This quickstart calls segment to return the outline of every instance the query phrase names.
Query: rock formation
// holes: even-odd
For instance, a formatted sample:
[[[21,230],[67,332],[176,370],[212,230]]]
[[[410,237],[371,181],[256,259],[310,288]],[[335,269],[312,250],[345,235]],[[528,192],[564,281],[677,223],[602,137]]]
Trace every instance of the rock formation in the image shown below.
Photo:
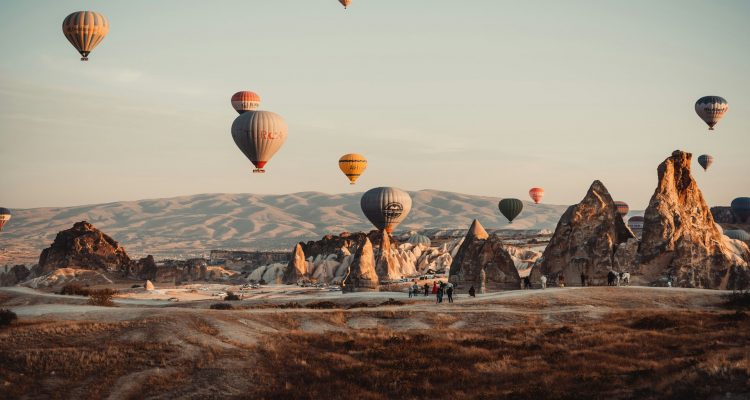
[[[299,281],[308,278],[307,262],[301,244],[297,244],[293,252],[292,257],[284,274],[283,283],[288,284],[295,284]]]
[[[478,220],[474,220],[450,267],[449,280],[466,291],[472,285],[481,293],[486,290],[520,289],[520,278],[514,262],[510,254],[506,251],[500,238],[495,235],[489,235]]]
[[[343,281],[343,289],[348,292],[355,291],[370,291],[379,289],[379,279],[375,269],[375,260],[373,248],[371,241],[367,238],[362,246],[358,250],[351,265],[348,270],[348,272]]]
[[[38,266],[35,271],[36,275],[48,273],[60,268],[77,268],[108,271],[119,271],[125,269],[131,261],[124,249],[114,240],[85,221],[77,223],[70,229],[59,232],[51,246],[41,253]]]
[[[606,188],[600,181],[595,180],[581,202],[568,208],[559,221],[556,230],[544,252],[538,269],[532,272],[532,279],[537,283],[541,274],[546,275],[548,279],[556,280],[560,274],[564,275],[566,286],[581,286],[581,273],[587,274],[590,284],[602,285],[607,283],[607,275],[610,270],[621,268],[625,265],[632,265],[631,261],[625,258],[625,254],[632,254],[637,247],[637,240],[634,235],[627,227],[618,213],[613,200]],[[619,257],[615,257],[622,244]]]
[[[400,279],[402,276],[399,266],[399,261],[397,257],[397,246],[391,237],[386,231],[382,231],[379,237],[379,247],[377,251],[376,264],[376,272],[380,280],[393,280]]]
[[[5,266],[3,271],[0,271],[0,286],[12,286],[17,284],[23,281],[30,275],[30,271],[26,267],[25,265],[16,265],[11,268]]]
[[[640,258],[639,272],[646,282],[653,282],[668,275],[672,277],[676,286],[724,289],[737,288],[739,283],[747,282],[747,247],[738,241],[738,249],[723,236],[715,224],[712,214],[691,174],[691,154],[680,151],[676,151],[658,167],[658,184],[646,210],[642,239],[639,252]]]
[[[155,290],[155,288],[153,284],[150,280],[146,280],[146,281],[144,285],[144,289],[147,291],[151,291]]]

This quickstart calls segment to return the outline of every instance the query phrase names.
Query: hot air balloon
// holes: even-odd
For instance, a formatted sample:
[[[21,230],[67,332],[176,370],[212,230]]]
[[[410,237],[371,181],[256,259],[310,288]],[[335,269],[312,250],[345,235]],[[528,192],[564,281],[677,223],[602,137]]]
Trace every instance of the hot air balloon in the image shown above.
[[[231,102],[232,106],[239,114],[243,114],[244,112],[249,111],[257,110],[260,105],[260,96],[254,92],[248,91],[241,91],[234,94],[231,98]]]
[[[737,229],[733,230],[728,230],[724,232],[724,235],[732,239],[744,241],[750,241],[750,233],[747,232],[741,229]]]
[[[507,199],[503,199],[499,202],[498,207],[501,213],[507,218],[510,223],[520,214],[523,208],[523,203],[520,199],[509,198]]]
[[[380,230],[384,230],[389,233],[405,219],[411,209],[412,201],[409,195],[405,191],[392,187],[378,187],[369,190],[362,195],[360,205],[364,214],[375,227]]]
[[[628,213],[629,212],[629,208],[628,204],[622,201],[615,201],[614,203],[616,207],[617,211],[620,216],[624,218]]]
[[[3,226],[10,220],[12,215],[10,210],[9,209],[0,207],[0,231],[2,231]]]
[[[81,61],[87,61],[89,53],[102,41],[107,34],[109,29],[109,24],[107,18],[101,14],[91,11],[79,11],[70,14],[63,20],[62,29],[65,36],[69,41],[78,51],[82,56]]]
[[[236,144],[243,153],[255,166],[254,173],[262,173],[266,171],[263,168],[272,157],[283,145],[287,137],[287,125],[282,117],[275,113],[267,111],[247,111],[236,118],[231,129],[232,136]]]
[[[346,154],[339,159],[339,168],[347,177],[350,181],[350,185],[354,185],[356,181],[365,170],[367,167],[367,161],[365,157],[360,154],[350,153],[351,154]]]
[[[627,224],[630,229],[635,231],[638,230],[642,230],[644,225],[644,217],[640,216],[634,216],[630,218],[629,217]]]
[[[698,100],[695,105],[695,110],[699,117],[709,126],[709,130],[714,130],[714,127],[725,114],[728,110],[728,103],[724,98],[717,96],[705,96]]]
[[[417,246],[423,246],[427,248],[429,248],[431,244],[431,240],[427,236],[416,233],[415,233],[408,239],[408,243],[409,243],[416,247]]]
[[[737,216],[741,223],[745,222],[750,216],[750,197],[740,197],[734,199],[731,203],[731,208],[734,214]]]
[[[708,171],[706,170],[712,165],[713,161],[713,156],[705,154],[704,155],[700,155],[698,158],[698,163],[703,167],[704,171]]]
[[[339,2],[343,5],[345,9],[352,3],[352,0],[339,0]]]
[[[529,194],[532,199],[536,204],[540,203],[544,195],[544,188],[534,187],[529,190]]]

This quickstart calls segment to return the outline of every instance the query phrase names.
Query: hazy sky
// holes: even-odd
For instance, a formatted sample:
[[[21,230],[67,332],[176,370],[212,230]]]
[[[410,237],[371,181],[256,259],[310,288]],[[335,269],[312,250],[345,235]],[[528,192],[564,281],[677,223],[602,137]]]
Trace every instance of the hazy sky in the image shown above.
[[[710,204],[728,204],[735,196],[750,195],[750,23],[750,1],[645,1],[355,0],[346,12],[336,0],[140,1],[0,1],[0,206],[15,208],[74,205],[213,192],[292,193],[300,191],[346,192],[391,185],[409,190],[432,189],[526,199],[530,186],[544,186],[548,204],[571,204],[580,200],[593,179],[601,179],[615,198],[644,209],[655,187],[657,165],[675,149],[716,156],[711,171],[693,170]],[[230,127],[236,115],[228,100],[236,90],[254,90],[262,96],[262,108],[282,114],[290,127],[287,143],[269,164],[266,175],[250,174],[252,166],[231,140]],[[85,64],[61,33],[61,21],[71,12],[83,9],[101,12],[110,20],[110,33]],[[729,100],[730,110],[712,134],[695,114],[692,105],[700,96],[716,94]],[[371,164],[357,186],[351,187],[336,165],[339,155],[361,151]]]

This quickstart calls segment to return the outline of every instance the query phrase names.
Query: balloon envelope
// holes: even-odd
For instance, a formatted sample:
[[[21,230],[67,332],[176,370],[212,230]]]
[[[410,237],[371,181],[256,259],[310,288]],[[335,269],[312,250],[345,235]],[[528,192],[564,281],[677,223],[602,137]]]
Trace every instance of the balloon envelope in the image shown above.
[[[62,24],[62,30],[65,36],[68,40],[82,56],[81,60],[86,61],[90,52],[102,41],[107,34],[109,29],[109,24],[107,18],[103,15],[99,13],[91,11],[80,11],[69,14],[64,20]]]
[[[252,172],[265,172],[264,167],[272,157],[282,146],[286,140],[288,127],[283,118],[279,115],[275,113],[267,111],[247,111],[236,118],[231,129],[232,136],[237,146],[257,168]]]
[[[352,0],[339,0],[339,2],[343,5],[345,9],[352,3]]]
[[[511,223],[521,212],[523,208],[523,203],[521,200],[512,198],[503,199],[499,202],[498,207],[500,211]]]
[[[640,216],[634,216],[630,218],[629,218],[627,223],[628,227],[632,230],[639,230],[643,229],[644,223],[644,217]]]
[[[427,247],[430,247],[431,243],[431,240],[427,236],[416,233],[415,233],[408,239],[408,243],[409,243],[415,246],[420,245]]]
[[[706,154],[698,156],[698,162],[704,170],[705,172],[712,165],[713,161],[713,156]]]
[[[12,215],[10,210],[9,209],[0,207],[0,231],[2,231],[3,226],[11,219]]]
[[[402,190],[392,187],[377,187],[369,190],[362,195],[360,205],[364,214],[373,225],[378,229],[391,233],[406,217],[411,210],[412,202],[409,194]]]
[[[343,156],[339,159],[339,168],[347,177],[352,185],[355,184],[356,181],[366,169],[368,163],[366,158],[360,154],[351,153]]]
[[[532,199],[536,204],[540,203],[544,195],[544,188],[534,187],[529,190],[529,194]]]
[[[728,103],[725,99],[719,96],[705,96],[698,100],[695,105],[695,110],[699,117],[709,126],[709,130],[714,130],[714,126],[718,123],[721,118],[725,115],[729,108]]]
[[[750,197],[739,197],[734,199],[731,203],[731,208],[733,212],[739,219],[741,223],[746,221],[750,215]]]
[[[737,229],[733,230],[728,230],[723,233],[729,238],[744,241],[750,241],[750,233],[747,232],[741,229]]]
[[[234,94],[231,98],[231,102],[232,106],[239,114],[243,114],[244,112],[249,111],[257,110],[260,105],[260,96],[254,92],[248,91],[241,91]]]
[[[628,213],[629,212],[629,208],[628,204],[622,201],[614,201],[618,213],[621,217],[625,217]]]

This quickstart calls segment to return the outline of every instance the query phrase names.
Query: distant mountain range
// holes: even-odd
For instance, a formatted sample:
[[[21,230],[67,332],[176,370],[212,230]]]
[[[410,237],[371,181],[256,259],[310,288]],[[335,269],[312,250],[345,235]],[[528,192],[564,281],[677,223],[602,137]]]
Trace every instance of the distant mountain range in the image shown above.
[[[331,195],[317,192],[302,192],[284,195],[227,194],[203,194],[162,199],[133,201],[60,208],[41,208],[14,210],[14,216],[0,235],[0,265],[21,260],[29,262],[52,242],[57,232],[71,227],[75,222],[85,220],[120,242],[132,257],[150,254],[160,257],[183,257],[198,256],[212,249],[267,250],[289,250],[298,241],[316,240],[325,234],[372,230],[372,226],[362,214],[359,202],[361,193]],[[488,229],[544,229],[553,230],[567,206],[524,202],[524,210],[513,224],[509,224],[497,209],[498,198],[431,190],[410,192],[414,205],[408,217],[399,227],[399,231],[434,229],[466,229],[475,217]]]

